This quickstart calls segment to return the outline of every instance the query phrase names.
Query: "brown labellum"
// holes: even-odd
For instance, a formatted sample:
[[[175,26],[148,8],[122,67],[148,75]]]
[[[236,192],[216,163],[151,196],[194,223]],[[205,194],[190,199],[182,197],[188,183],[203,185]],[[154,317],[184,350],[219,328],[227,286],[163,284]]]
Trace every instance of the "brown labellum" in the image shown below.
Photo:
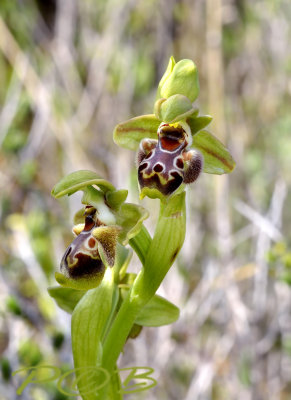
[[[69,246],[66,250],[61,262],[60,271],[69,278],[77,279],[80,278],[89,278],[98,275],[103,276],[106,265],[111,267],[114,265],[117,240],[120,228],[115,226],[102,226],[96,217],[96,209],[95,212],[86,208],[85,215],[85,224],[84,228]]]
[[[139,151],[137,156],[138,172],[138,176],[139,184],[141,189],[145,187],[156,189],[166,196],[172,194],[183,183],[187,184],[195,181],[202,170],[203,162],[203,157],[199,152],[192,150],[188,151],[187,148],[189,145],[189,138],[182,126],[178,125],[162,124],[158,130],[158,140],[145,139],[141,141]]]

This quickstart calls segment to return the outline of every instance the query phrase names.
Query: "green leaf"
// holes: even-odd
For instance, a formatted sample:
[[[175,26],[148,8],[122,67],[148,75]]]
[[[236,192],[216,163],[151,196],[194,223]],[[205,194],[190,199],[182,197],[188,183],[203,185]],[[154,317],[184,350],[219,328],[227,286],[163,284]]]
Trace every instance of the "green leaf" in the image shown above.
[[[193,140],[192,147],[200,151],[204,157],[204,161],[203,172],[221,175],[219,174],[229,173],[233,170],[235,166],[235,162],[232,157],[230,153],[226,148],[217,138],[207,131],[204,130],[199,132],[193,136]]]
[[[80,170],[71,173],[67,175],[58,182],[53,188],[51,193],[55,198],[59,198],[66,195],[70,195],[76,192],[76,191],[84,189],[87,185],[96,185],[104,192],[111,191],[115,190],[114,186],[110,183],[104,179],[100,178],[96,173],[88,170]]]
[[[97,378],[91,374],[84,374],[82,368],[95,367],[100,364],[102,353],[102,341],[110,316],[113,303],[113,296],[115,288],[114,281],[114,272],[112,268],[107,268],[103,281],[99,287],[88,291],[86,293],[78,303],[72,314],[71,326],[72,346],[74,361],[74,366],[79,390],[83,400],[95,400],[101,397],[96,392],[86,390],[88,387],[93,388]]]
[[[156,117],[160,120],[166,123],[173,123],[185,119],[197,111],[198,111],[194,106],[193,108],[191,101],[187,97],[180,94],[177,94],[170,97],[164,101],[158,100],[158,104],[155,108]]]
[[[203,129],[208,125],[209,125],[213,118],[209,115],[205,115],[199,117],[195,116],[188,117],[186,121],[190,127],[192,135],[196,134],[196,133],[202,129]]]
[[[149,215],[149,213],[144,207],[130,203],[123,203],[120,208],[119,212],[116,215],[116,221],[117,225],[121,226],[122,230],[119,237],[123,245],[126,245],[131,238],[138,234],[142,227],[143,222]]]
[[[132,150],[137,150],[142,139],[147,138],[153,139],[157,139],[157,131],[160,124],[160,121],[156,118],[154,114],[150,114],[133,118],[117,125],[114,130],[113,137],[115,143],[120,146]]]
[[[59,307],[65,311],[71,314],[79,301],[85,295],[86,291],[84,290],[79,290],[71,288],[67,288],[59,286],[54,286],[56,287],[52,287],[48,288],[48,292],[50,296],[54,299]]]
[[[176,63],[174,58],[172,55],[169,60],[169,62],[166,70],[159,83],[157,91],[157,95],[156,98],[158,99],[162,97],[161,94],[161,89],[163,85],[170,75],[171,74]]]
[[[163,82],[160,89],[160,97],[168,98],[176,94],[181,94],[187,97],[192,102],[198,97],[199,91],[199,85],[197,68],[193,61],[188,59],[183,59],[174,65],[173,69],[167,76]]]
[[[166,325],[170,324],[176,321],[179,317],[179,308],[169,301],[159,295],[155,295],[147,304],[141,311],[136,320],[135,323],[142,326],[155,327]]]

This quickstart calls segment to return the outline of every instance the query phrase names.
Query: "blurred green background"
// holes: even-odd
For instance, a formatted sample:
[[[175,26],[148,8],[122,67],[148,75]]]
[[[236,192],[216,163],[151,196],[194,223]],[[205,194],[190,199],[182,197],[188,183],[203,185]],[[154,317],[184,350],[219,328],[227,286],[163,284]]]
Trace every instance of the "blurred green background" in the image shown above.
[[[54,273],[65,249],[72,239],[72,217],[79,208],[80,196],[55,201],[50,195],[51,188],[63,175],[78,169],[90,169],[109,179],[116,187],[130,189],[129,201],[139,202],[133,153],[116,147],[112,140],[112,130],[117,123],[135,116],[152,112],[156,88],[170,56],[193,59],[198,67],[200,83],[199,105],[202,114],[211,114],[214,119],[209,129],[227,145],[238,165],[230,176],[216,177],[204,174],[188,190],[188,224],[187,239],[176,264],[169,272],[159,292],[181,308],[181,317],[174,325],[160,328],[145,328],[137,339],[128,342],[119,366],[149,366],[154,368],[158,386],[140,394],[128,395],[128,399],[243,400],[291,400],[291,229],[290,192],[291,172],[291,0],[81,0],[0,0],[0,348],[0,400],[15,399],[59,400],[69,398],[58,391],[55,382],[28,387],[19,398],[15,392],[22,378],[10,375],[18,368],[44,364],[58,366],[64,371],[72,367],[69,315],[58,309],[47,293],[47,287],[55,284]],[[158,202],[145,199],[142,204],[151,211],[152,218],[147,225],[152,231],[157,212]]]

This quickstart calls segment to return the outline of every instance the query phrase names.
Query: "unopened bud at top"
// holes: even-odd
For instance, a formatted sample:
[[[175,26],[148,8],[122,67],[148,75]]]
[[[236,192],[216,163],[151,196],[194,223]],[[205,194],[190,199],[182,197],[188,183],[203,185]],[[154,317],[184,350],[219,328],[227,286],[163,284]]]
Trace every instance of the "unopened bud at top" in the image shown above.
[[[158,98],[168,98],[174,95],[179,94],[186,96],[190,100],[191,104],[198,96],[199,92],[199,85],[197,68],[193,61],[188,59],[184,59],[175,64],[173,58],[171,58],[167,69],[165,74],[161,80],[158,91]]]

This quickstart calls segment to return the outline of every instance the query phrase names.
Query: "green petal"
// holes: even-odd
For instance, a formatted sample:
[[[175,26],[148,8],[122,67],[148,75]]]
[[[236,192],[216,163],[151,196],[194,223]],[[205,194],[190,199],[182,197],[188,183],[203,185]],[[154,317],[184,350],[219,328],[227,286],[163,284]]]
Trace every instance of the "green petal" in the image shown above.
[[[209,115],[206,115],[202,116],[198,116],[200,117],[194,116],[188,117],[186,121],[190,127],[193,136],[195,134],[200,130],[203,129],[208,125],[209,125],[213,118]]]
[[[169,62],[166,70],[164,74],[159,83],[157,91],[157,95],[156,98],[158,99],[162,97],[161,94],[161,89],[163,85],[168,78],[170,74],[171,74],[176,63],[174,58],[172,55],[169,60]]]
[[[79,290],[71,288],[67,288],[59,286],[55,286],[55,287],[48,288],[48,292],[50,296],[54,299],[59,307],[69,313],[72,313],[75,307],[79,301],[84,295],[87,292],[84,290]]]
[[[157,131],[160,124],[160,121],[156,118],[154,114],[150,114],[133,118],[117,125],[114,130],[113,137],[115,143],[120,146],[132,150],[137,150],[139,146],[140,141],[145,138],[157,139]]]
[[[198,96],[199,92],[199,85],[197,68],[193,61],[188,59],[184,59],[176,63],[171,73],[167,77],[161,86],[160,93],[161,97],[168,98],[173,95],[177,94],[181,94],[189,98],[192,103]]]
[[[117,215],[117,222],[116,220],[117,225],[121,226],[122,230],[119,237],[123,245],[126,245],[131,238],[138,234],[142,227],[142,224],[145,219],[148,218],[149,214],[147,210],[141,206],[130,203],[123,203]]]
[[[85,207],[82,208],[75,213],[74,218],[74,225],[83,224],[85,221]]]
[[[193,140],[192,147],[200,151],[204,158],[204,163],[203,172],[221,175],[219,174],[229,173],[233,170],[235,166],[235,162],[232,157],[230,153],[226,148],[217,138],[207,131],[204,130],[199,132],[193,136]]]
[[[67,175],[58,182],[53,188],[51,193],[55,198],[59,198],[66,195],[70,195],[74,193],[79,190],[81,190],[85,187],[89,185],[96,185],[104,192],[111,191],[115,190],[114,186],[106,180],[101,178],[94,172],[86,170],[80,170],[74,172]]]
[[[111,208],[115,211],[116,211],[120,208],[121,204],[125,202],[126,199],[128,194],[128,190],[118,190],[116,191],[111,191],[106,193],[106,201]]]
[[[158,104],[155,108],[157,118],[162,121],[166,123],[173,123],[185,119],[198,111],[196,107],[193,107],[191,101],[187,97],[180,94],[177,94],[170,97],[164,101],[158,100]]]
[[[139,325],[144,326],[156,327],[170,324],[176,321],[179,317],[179,308],[175,306],[175,305],[159,295],[155,295],[147,304],[142,310],[138,316],[135,323]]]
[[[156,117],[159,121],[161,121],[161,117],[160,113],[161,111],[161,106],[167,99],[165,98],[161,98],[157,100],[154,105],[154,113]]]
[[[109,208],[105,201],[105,198],[103,193],[91,186],[86,186],[88,187],[83,188],[84,193],[82,198],[82,202],[83,204],[87,204],[92,206],[97,209],[98,215],[98,219],[106,225],[114,225],[115,223],[115,217],[112,210]]]

